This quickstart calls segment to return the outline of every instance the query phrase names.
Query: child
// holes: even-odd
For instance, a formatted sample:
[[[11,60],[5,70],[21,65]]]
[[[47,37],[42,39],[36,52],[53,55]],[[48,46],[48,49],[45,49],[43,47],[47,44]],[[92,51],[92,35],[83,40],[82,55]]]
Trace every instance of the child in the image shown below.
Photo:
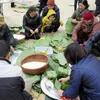
[[[47,16],[45,16],[42,20],[42,25],[41,32],[45,32],[43,33],[49,32],[54,33],[55,28],[56,28],[54,24],[53,26],[52,22],[55,20],[56,16],[55,17],[56,13],[53,9],[50,9],[47,14]],[[64,22],[60,21],[60,25],[63,25],[63,23]]]

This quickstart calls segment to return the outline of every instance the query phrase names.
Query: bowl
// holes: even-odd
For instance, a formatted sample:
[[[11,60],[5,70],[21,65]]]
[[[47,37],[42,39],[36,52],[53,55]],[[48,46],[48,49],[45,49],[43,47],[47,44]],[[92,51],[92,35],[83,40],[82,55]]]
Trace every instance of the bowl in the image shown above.
[[[13,34],[14,38],[18,40],[19,42],[23,42],[25,39],[25,35],[21,34]]]
[[[48,67],[48,61],[49,63],[48,58],[48,57],[42,54],[35,54],[28,56],[21,61],[21,67],[24,72],[28,74],[40,74],[44,72]],[[34,68],[37,67],[33,65],[32,67],[35,67],[30,69],[24,67],[23,64],[31,62],[41,62],[46,63],[44,65],[38,68]]]
[[[53,51],[52,47],[48,46],[39,46],[35,48],[35,52],[40,53],[42,53],[50,57],[52,56],[53,52]]]

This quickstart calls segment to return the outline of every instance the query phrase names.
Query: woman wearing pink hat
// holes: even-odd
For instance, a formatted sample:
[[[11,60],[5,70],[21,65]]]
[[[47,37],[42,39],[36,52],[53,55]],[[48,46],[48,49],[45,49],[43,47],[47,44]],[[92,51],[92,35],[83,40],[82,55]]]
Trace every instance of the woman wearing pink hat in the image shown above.
[[[79,37],[78,36],[82,33],[84,37],[85,35],[87,38],[88,39],[84,41],[83,37],[81,39],[83,43],[80,43],[84,45],[85,45],[87,40],[92,36],[95,32],[100,30],[100,24],[98,20],[94,15],[93,12],[88,11],[88,12],[83,13],[82,18],[83,18],[75,27],[72,34],[72,38],[74,41],[75,42],[79,42],[78,39],[79,41]],[[80,32],[81,30],[81,33]]]

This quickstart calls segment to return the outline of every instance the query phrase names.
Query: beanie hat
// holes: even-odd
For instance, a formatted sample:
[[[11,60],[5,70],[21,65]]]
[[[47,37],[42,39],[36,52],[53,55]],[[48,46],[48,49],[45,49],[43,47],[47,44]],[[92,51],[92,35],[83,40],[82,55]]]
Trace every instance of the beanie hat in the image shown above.
[[[55,5],[55,1],[53,0],[48,0],[47,5],[55,6],[53,5]]]
[[[84,20],[88,20],[86,21],[91,20],[95,17],[94,16],[93,12],[84,12],[82,16]]]

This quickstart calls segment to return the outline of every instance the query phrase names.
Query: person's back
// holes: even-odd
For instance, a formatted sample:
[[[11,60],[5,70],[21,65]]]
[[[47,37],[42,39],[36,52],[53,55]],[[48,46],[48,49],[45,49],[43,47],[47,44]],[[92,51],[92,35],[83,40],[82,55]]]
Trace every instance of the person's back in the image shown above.
[[[87,95],[87,96],[92,99],[88,99],[91,100],[97,100],[100,96],[100,60],[94,56],[92,55],[91,55],[87,56],[87,57],[82,59],[79,63],[74,66],[73,69],[78,70],[76,71],[81,73],[80,76],[82,80],[81,81],[81,85],[82,83],[81,87],[82,85],[83,90]]]
[[[19,66],[15,66],[13,65],[9,62],[10,54],[10,48],[9,44],[7,44],[4,40],[0,40],[0,47],[3,47],[1,48],[0,49],[0,100],[32,100],[32,96],[27,92],[24,90],[25,86],[24,80],[22,79],[24,79],[24,75],[21,68]]]

